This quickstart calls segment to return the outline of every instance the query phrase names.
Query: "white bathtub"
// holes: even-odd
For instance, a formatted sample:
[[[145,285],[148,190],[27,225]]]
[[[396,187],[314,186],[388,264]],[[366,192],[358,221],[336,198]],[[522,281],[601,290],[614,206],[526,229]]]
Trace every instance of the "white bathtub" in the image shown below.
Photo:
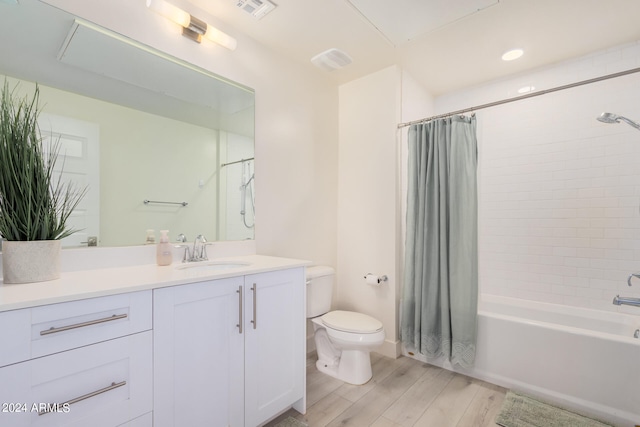
[[[640,328],[640,316],[627,315],[552,304],[532,302],[518,299],[483,295],[480,300],[479,313],[477,354],[474,376],[510,388],[536,395],[569,407],[589,413],[621,426],[633,426],[640,423],[640,340],[633,337],[635,330]]]
[[[460,372],[501,386],[534,395],[565,407],[589,414],[618,426],[629,427],[640,425],[640,339],[633,337],[635,330],[640,328],[640,307],[638,316],[578,308],[561,305],[533,302],[511,298],[483,295],[480,299],[479,309],[477,353],[475,367]],[[446,369],[451,367],[441,363]]]

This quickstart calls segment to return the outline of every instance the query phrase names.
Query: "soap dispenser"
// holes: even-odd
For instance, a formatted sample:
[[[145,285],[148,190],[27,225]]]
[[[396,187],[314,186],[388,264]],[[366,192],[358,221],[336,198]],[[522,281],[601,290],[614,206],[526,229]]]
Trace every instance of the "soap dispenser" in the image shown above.
[[[160,241],[157,246],[157,265],[162,266],[170,265],[172,262],[172,250],[170,242],[169,244],[168,230],[161,230]]]

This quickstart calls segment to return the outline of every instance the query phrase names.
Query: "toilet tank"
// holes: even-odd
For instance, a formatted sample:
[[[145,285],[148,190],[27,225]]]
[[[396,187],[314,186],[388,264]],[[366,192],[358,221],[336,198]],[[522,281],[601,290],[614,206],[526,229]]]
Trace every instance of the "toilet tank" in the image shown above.
[[[307,292],[307,318],[313,318],[325,314],[331,310],[332,294],[334,278],[335,272],[333,268],[326,266],[312,266],[306,268]]]

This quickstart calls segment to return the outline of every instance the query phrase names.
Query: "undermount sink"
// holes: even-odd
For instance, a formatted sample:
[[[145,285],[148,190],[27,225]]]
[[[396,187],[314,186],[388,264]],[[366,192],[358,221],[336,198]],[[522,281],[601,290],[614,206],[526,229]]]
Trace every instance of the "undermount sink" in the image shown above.
[[[196,262],[184,263],[176,266],[175,269],[181,269],[203,271],[231,269],[245,267],[251,265],[247,262],[233,261],[204,261],[202,262]]]

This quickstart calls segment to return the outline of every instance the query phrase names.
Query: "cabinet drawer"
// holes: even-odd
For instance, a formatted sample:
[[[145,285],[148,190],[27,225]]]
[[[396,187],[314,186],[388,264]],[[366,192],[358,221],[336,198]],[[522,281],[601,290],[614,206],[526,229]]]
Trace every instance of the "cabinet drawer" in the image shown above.
[[[130,293],[31,308],[31,357],[33,358],[143,331],[151,329],[152,325],[152,291]]]
[[[0,313],[0,331],[9,331],[7,337],[0,336],[10,350],[6,353],[0,354],[0,366],[6,365],[71,349],[151,329],[152,325],[152,291],[143,291],[42,306],[9,312]]]
[[[152,331],[136,334],[0,368],[0,402],[11,403],[12,407],[0,408],[0,425],[19,427],[34,426],[70,426],[115,427],[142,416],[152,410]]]
[[[149,412],[144,415],[119,426],[117,427],[153,427],[153,412]]]

